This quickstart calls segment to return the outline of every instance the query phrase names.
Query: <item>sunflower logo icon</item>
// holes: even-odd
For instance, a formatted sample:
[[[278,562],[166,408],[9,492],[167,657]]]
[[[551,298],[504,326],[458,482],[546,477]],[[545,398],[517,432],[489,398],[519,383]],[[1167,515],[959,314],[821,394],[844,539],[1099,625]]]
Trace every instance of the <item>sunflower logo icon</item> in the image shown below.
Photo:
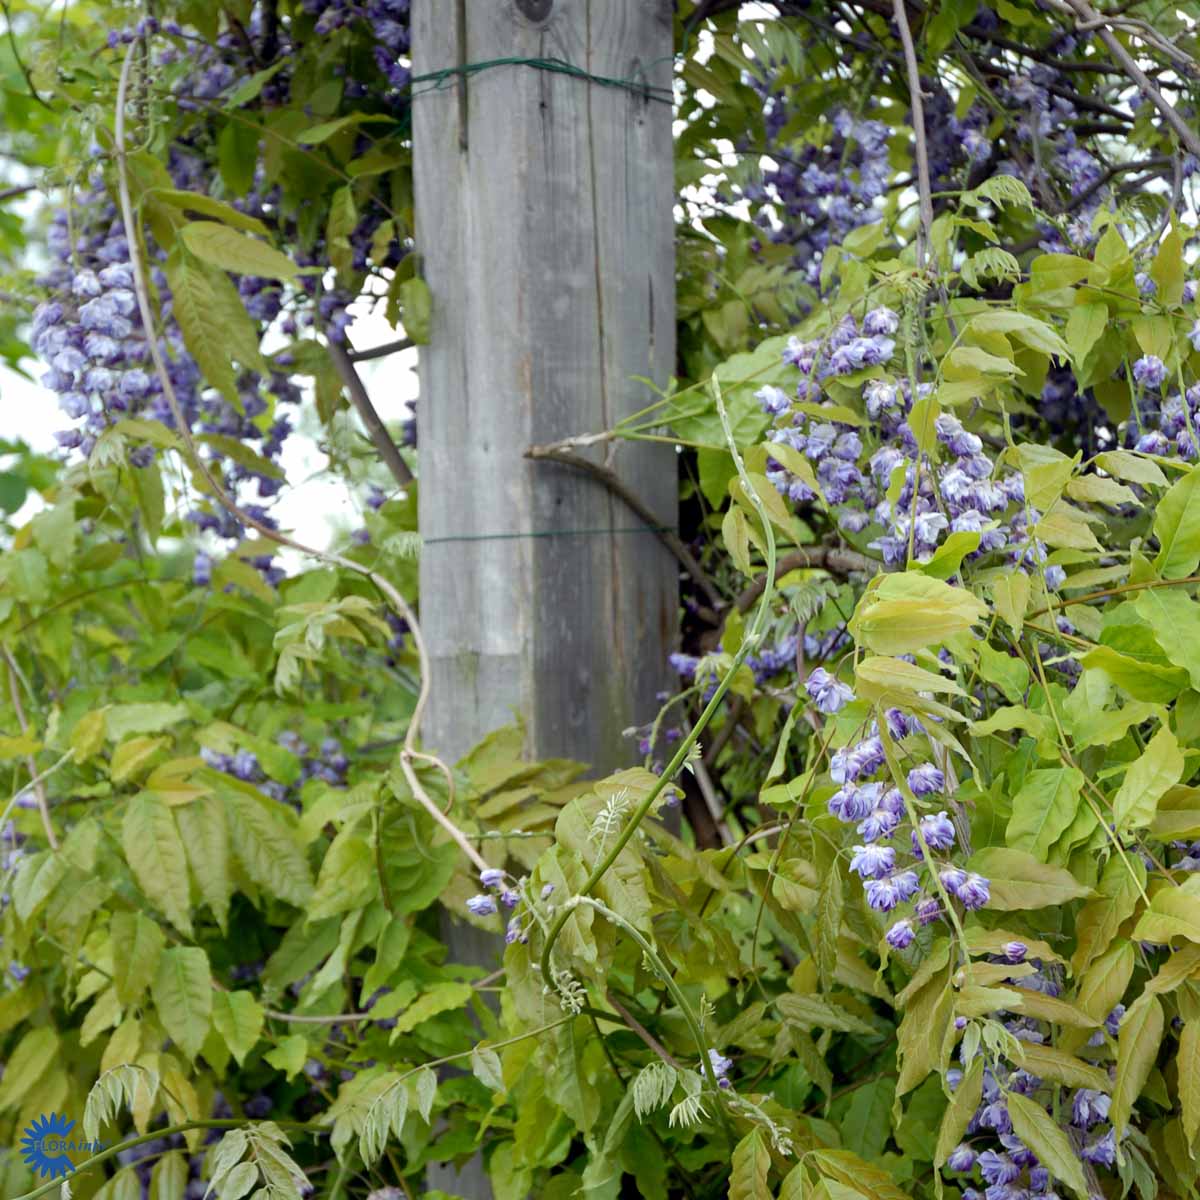
[[[74,1165],[63,1151],[66,1147],[66,1140],[76,1122],[61,1114],[43,1115],[32,1122],[24,1132],[21,1141],[21,1152],[23,1160],[36,1174],[53,1179],[66,1176],[74,1170]]]

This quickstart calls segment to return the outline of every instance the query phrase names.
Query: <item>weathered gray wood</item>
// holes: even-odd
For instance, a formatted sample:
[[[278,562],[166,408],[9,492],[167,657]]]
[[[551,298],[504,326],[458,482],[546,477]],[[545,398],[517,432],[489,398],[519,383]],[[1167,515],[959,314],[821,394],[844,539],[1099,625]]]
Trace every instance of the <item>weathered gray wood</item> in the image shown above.
[[[604,429],[655,398],[634,375],[665,383],[674,369],[673,185],[670,106],[643,95],[519,64],[484,70],[414,96],[417,244],[434,302],[432,343],[420,350],[421,618],[432,661],[432,690],[424,740],[452,760],[490,731],[518,716],[525,721],[530,756],[574,756],[602,770],[629,762],[633,748],[621,730],[652,718],[676,621],[678,568],[658,538],[598,482],[569,467],[524,459],[528,446]],[[414,74],[504,57],[559,58],[599,75],[671,86],[671,0],[413,0]],[[669,525],[676,520],[676,467],[670,447],[624,443],[609,449],[611,467]],[[459,1179],[440,1185],[464,1195],[487,1196],[486,1184]]]

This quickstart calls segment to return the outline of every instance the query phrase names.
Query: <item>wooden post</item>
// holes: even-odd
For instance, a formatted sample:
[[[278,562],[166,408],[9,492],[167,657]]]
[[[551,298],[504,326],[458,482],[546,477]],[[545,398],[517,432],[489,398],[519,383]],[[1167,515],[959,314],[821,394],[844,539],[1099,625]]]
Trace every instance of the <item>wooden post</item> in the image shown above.
[[[630,763],[637,750],[621,731],[653,717],[677,620],[677,567],[657,536],[601,483],[568,466],[525,459],[529,446],[607,429],[656,398],[636,375],[665,384],[675,368],[672,111],[661,90],[672,86],[671,0],[413,0],[414,75],[517,57],[543,63],[491,65],[413,86],[417,246],[433,299],[432,342],[420,350],[420,429],[421,619],[432,663],[432,690],[424,737],[430,747],[452,762],[491,730],[521,718],[530,757],[571,756],[603,770]],[[615,443],[593,449],[667,526],[676,522],[677,474],[673,449],[648,443]],[[450,931],[452,953],[461,960],[479,951],[467,926]],[[624,88],[546,68],[555,58],[595,76],[635,81]],[[491,1196],[485,1180],[430,1182],[470,1197]]]

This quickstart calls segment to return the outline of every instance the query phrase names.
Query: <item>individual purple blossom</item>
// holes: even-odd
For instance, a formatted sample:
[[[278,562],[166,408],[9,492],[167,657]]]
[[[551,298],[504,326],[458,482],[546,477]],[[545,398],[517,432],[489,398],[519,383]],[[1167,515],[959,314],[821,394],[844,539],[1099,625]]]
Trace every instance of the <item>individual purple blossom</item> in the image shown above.
[[[903,950],[912,944],[916,937],[911,921],[906,918],[897,922],[890,927],[885,936],[889,945],[898,950]]]
[[[1200,319],[1197,318],[1187,336],[1192,345],[1195,350],[1200,351]]]
[[[510,888],[506,888],[499,893],[499,899],[504,908],[511,909],[515,908],[520,901],[520,894],[516,889]]]
[[[974,1167],[977,1160],[977,1155],[971,1147],[964,1143],[960,1143],[947,1158],[946,1163],[950,1170],[961,1173],[970,1172]]]
[[[871,336],[889,336],[896,333],[899,327],[899,316],[889,308],[880,307],[868,312],[863,319],[862,326],[864,333]]]
[[[1099,1091],[1082,1087],[1075,1092],[1072,1101],[1072,1123],[1079,1128],[1086,1130],[1098,1123],[1108,1119],[1111,1102],[1110,1097]]]
[[[753,395],[759,402],[764,412],[773,416],[778,416],[787,412],[791,406],[791,399],[781,388],[767,384]]]
[[[1003,955],[1010,963],[1017,964],[1023,962],[1028,952],[1028,947],[1022,942],[1015,940],[1007,943],[1002,947]]]
[[[1110,1127],[1104,1135],[1085,1145],[1079,1153],[1081,1158],[1090,1163],[1110,1167],[1114,1166],[1116,1159],[1116,1142],[1114,1129]]]
[[[839,681],[823,668],[819,666],[810,674],[805,682],[805,689],[819,711],[828,715],[836,713],[854,698],[852,689],[847,685]]]
[[[928,815],[919,819],[920,830],[926,844],[933,850],[947,850],[955,844],[956,836],[954,827],[944,810],[934,815]],[[914,855],[920,857],[920,844],[914,831],[913,839]]]
[[[466,900],[466,907],[473,915],[482,917],[494,914],[498,911],[494,898],[486,894],[478,894]]]
[[[966,879],[958,889],[957,896],[967,910],[976,910],[985,906],[990,898],[990,885],[987,879],[976,873],[969,873]]]
[[[908,785],[915,796],[924,796],[943,791],[945,787],[945,778],[943,772],[931,763],[925,763],[913,768],[908,772],[907,779]]]
[[[983,1179],[990,1185],[1003,1185],[1014,1181],[1021,1175],[1021,1168],[1006,1154],[989,1149],[979,1155],[978,1164]]]
[[[871,812],[857,825],[857,832],[866,842],[874,842],[878,840],[890,838],[900,823],[900,817],[886,808],[878,807]]]
[[[855,845],[849,869],[864,878],[878,879],[888,874],[895,868],[896,851],[892,846],[870,845]]]
[[[479,878],[483,886],[490,889],[495,889],[501,884],[505,876],[505,872],[501,869],[497,868],[488,868],[480,872]]]
[[[932,897],[925,897],[918,901],[915,907],[915,914],[920,924],[927,925],[937,920],[941,914],[941,906],[938,900]]]
[[[555,889],[555,885],[552,883],[548,883],[542,886],[540,895],[542,900],[544,901],[548,899]]]
[[[875,809],[881,787],[877,790],[868,785],[857,787],[851,783],[846,783],[828,801],[828,811],[844,823],[851,823],[861,821],[867,818]]]
[[[1145,355],[1135,362],[1132,369],[1133,379],[1140,387],[1158,389],[1166,379],[1168,374],[1168,369],[1165,363],[1155,355]]]

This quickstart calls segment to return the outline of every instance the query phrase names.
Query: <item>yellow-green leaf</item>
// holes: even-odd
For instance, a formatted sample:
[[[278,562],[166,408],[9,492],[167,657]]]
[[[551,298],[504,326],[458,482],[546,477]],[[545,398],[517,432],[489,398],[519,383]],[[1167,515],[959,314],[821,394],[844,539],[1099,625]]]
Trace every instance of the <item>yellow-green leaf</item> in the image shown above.
[[[180,231],[180,236],[187,249],[201,260],[223,270],[241,274],[291,281],[298,273],[298,268],[288,257],[266,243],[216,221],[197,221],[185,225]]]
[[[130,868],[141,890],[175,927],[189,937],[192,932],[189,899],[186,854],[171,810],[155,793],[143,792],[128,801],[123,822],[123,849]]]
[[[1174,785],[1180,782],[1185,766],[1185,760],[1174,735],[1169,727],[1164,723],[1147,745],[1145,750],[1128,768],[1121,786],[1113,802],[1115,826],[1118,833],[1149,826],[1153,822],[1159,800]]]
[[[1124,1137],[1134,1106],[1148,1078],[1157,1056],[1164,1028],[1164,1012],[1157,995],[1142,996],[1131,1006],[1122,1019],[1118,1037],[1117,1069],[1110,1112],[1110,1117],[1118,1142]]]
[[[1038,1103],[1017,1092],[1009,1092],[1005,1098],[1014,1133],[1037,1157],[1043,1167],[1048,1169],[1052,1177],[1065,1183],[1084,1200],[1088,1200],[1090,1193],[1081,1163],[1065,1134]]]
[[[1200,471],[1194,467],[1174,484],[1160,500],[1155,510],[1153,530],[1161,549],[1153,564],[1163,577],[1169,579],[1183,578],[1194,573],[1200,562]]]

